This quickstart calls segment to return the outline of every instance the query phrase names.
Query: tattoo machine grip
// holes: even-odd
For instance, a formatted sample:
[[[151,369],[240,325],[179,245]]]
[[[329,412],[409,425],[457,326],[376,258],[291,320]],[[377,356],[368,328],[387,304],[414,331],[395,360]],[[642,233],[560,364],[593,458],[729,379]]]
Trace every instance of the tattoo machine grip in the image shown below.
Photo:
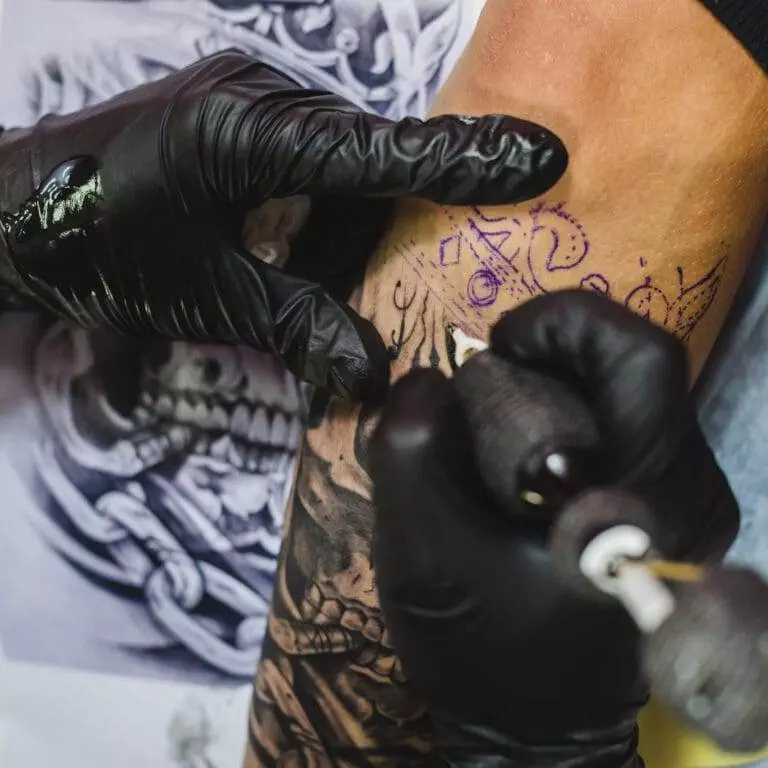
[[[470,427],[478,468],[495,497],[508,509],[543,507],[556,518],[551,537],[553,556],[579,587],[595,588],[620,600],[645,634],[644,655],[645,670],[656,693],[683,722],[714,739],[722,748],[748,753],[764,747],[768,739],[768,585],[751,571],[723,568],[705,570],[668,563],[668,570],[699,570],[703,575],[673,594],[653,572],[653,515],[638,498],[615,489],[594,488],[595,471],[589,460],[598,448],[599,433],[585,404],[565,385],[541,374],[517,367],[487,351],[483,344],[457,333],[455,384]],[[599,549],[604,544],[602,555],[603,575],[598,579],[584,567],[589,548]],[[608,562],[619,566],[614,572]]]
[[[563,383],[534,371],[519,367],[487,351],[478,351],[454,372],[454,383],[470,428],[477,465],[485,483],[505,509],[526,513],[556,512],[573,494],[592,484],[593,454],[599,443],[598,430],[586,405]]]

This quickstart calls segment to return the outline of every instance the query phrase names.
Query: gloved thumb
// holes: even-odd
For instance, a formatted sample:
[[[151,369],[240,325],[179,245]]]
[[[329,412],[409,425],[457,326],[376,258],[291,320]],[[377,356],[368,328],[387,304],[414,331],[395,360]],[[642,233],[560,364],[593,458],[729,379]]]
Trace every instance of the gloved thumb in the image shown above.
[[[370,444],[369,462],[376,516],[373,544],[373,557],[381,601],[396,637],[398,615],[407,614],[411,623],[425,621],[431,626],[439,616],[442,606],[450,614],[457,605],[465,604],[464,596],[457,594],[445,563],[458,544],[465,546],[473,535],[483,535],[483,522],[467,512],[485,491],[475,471],[469,443],[464,434],[466,427],[457,395],[451,381],[436,369],[420,369],[411,372],[392,386]]]
[[[244,344],[249,340],[278,357],[289,370],[301,379],[344,399],[355,401],[379,402],[386,393],[389,382],[389,357],[384,342],[372,323],[361,317],[348,306],[334,299],[318,284],[304,280],[263,263],[244,258],[237,274],[231,275],[228,298],[241,297],[239,317],[236,321],[232,316],[238,307],[224,307]]]

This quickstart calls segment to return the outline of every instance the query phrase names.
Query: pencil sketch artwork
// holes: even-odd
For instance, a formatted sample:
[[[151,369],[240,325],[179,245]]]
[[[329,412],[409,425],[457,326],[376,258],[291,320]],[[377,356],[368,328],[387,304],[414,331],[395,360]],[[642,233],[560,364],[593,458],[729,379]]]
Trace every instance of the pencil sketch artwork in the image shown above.
[[[30,529],[0,551],[0,579],[8,596],[0,604],[0,629],[5,653],[12,658],[86,669],[197,682],[244,681],[253,675],[264,635],[286,503],[309,394],[272,360],[249,349],[161,343],[140,345],[108,334],[85,332],[61,323],[8,315],[0,319],[0,330],[15,342],[4,347],[2,364],[15,380],[26,418],[2,416],[2,472],[15,496],[6,502]],[[462,0],[332,0],[271,2],[171,0],[10,0],[6,4],[1,59],[14,76],[0,85],[0,124],[31,124],[47,113],[69,113],[176,70],[208,54],[235,47],[285,71],[304,85],[332,90],[359,105],[392,118],[424,114],[445,73],[447,63],[475,20],[465,16]],[[248,245],[258,252],[271,216],[255,214],[260,228],[248,230]],[[299,227],[306,213],[302,208],[293,219]]]

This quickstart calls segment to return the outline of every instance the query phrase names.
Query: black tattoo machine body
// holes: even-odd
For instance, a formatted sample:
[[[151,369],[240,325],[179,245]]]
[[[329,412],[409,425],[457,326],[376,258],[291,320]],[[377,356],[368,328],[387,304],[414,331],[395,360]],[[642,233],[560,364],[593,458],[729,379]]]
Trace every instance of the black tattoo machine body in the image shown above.
[[[610,487],[602,487],[598,462],[599,431],[587,406],[568,386],[540,373],[521,369],[485,350],[485,345],[454,328],[449,330],[455,344],[455,383],[470,426],[477,463],[486,485],[506,507],[527,518],[547,536],[554,566],[565,580],[584,596],[621,602],[642,633],[643,669],[655,695],[689,728],[714,740],[721,748],[737,753],[758,751],[768,746],[768,585],[754,572],[740,568],[669,562],[655,544],[663,539],[663,523],[636,494]]]

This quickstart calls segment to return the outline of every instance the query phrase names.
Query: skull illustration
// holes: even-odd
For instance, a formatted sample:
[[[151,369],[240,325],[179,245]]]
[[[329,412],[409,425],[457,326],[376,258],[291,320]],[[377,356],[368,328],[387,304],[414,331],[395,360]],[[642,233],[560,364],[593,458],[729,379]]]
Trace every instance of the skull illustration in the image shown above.
[[[151,642],[182,650],[228,677],[247,678],[253,674],[266,625],[287,494],[301,433],[304,392],[272,359],[248,349],[172,344],[138,345],[110,334],[85,332],[57,322],[48,329],[34,353],[35,385],[49,427],[37,446],[36,473],[48,502],[40,529],[51,546],[82,573],[112,591],[142,603],[159,631]],[[47,40],[44,34],[17,34],[30,42],[17,72],[0,83],[0,115],[7,124],[30,124],[49,113],[70,113],[170,73],[204,56],[229,48],[241,49],[282,70],[307,87],[330,89],[358,105],[394,119],[424,113],[442,78],[446,63],[461,45],[462,0],[329,0],[325,2],[221,0],[112,2],[34,0],[52,17],[46,28],[69,31]],[[308,200],[272,201],[248,217],[243,238],[253,254],[279,265],[286,259],[292,237],[308,216]],[[354,559],[369,532],[364,521],[350,528],[344,574],[371,580],[367,558]],[[339,614],[340,627],[360,623],[352,608]],[[363,621],[368,637],[381,636],[381,626]]]
[[[38,447],[37,474],[51,496],[50,519],[68,536],[50,535],[50,542],[81,571],[121,589],[134,588],[168,636],[223,672],[244,677],[251,675],[264,629],[281,532],[285,497],[301,435],[301,393],[295,381],[272,359],[246,348],[225,348],[161,343],[143,348],[107,333],[88,333],[57,322],[45,334],[35,354],[35,376],[39,397],[50,426]]]

